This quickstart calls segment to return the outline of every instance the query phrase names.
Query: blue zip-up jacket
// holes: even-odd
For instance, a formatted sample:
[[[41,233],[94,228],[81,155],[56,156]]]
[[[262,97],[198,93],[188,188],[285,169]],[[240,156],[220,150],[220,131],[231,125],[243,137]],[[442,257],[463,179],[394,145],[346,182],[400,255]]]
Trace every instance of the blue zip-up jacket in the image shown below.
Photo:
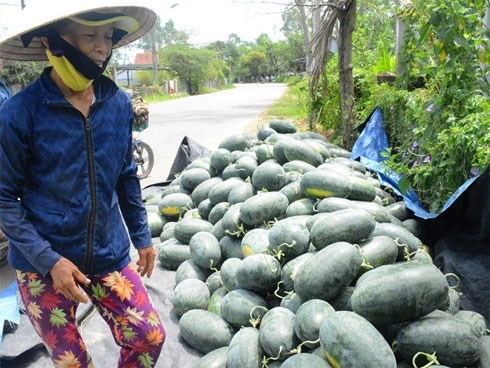
[[[131,145],[133,113],[129,97],[108,78],[102,77],[94,81],[95,99],[87,118],[70,104],[49,77],[51,68],[47,68],[38,80],[6,101],[0,108],[0,226],[9,239],[8,261],[13,268],[26,272],[37,272],[46,275],[61,256],[68,258],[85,274],[102,274],[122,268],[130,262],[130,239],[136,249],[151,246],[151,236],[147,222],[146,212],[142,204],[140,184],[132,157]]]

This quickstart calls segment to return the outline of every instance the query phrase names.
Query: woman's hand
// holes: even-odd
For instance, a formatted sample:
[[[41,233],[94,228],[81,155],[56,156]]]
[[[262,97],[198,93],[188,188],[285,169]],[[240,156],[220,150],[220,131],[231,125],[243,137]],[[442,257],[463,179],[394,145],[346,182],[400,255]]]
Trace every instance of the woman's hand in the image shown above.
[[[138,267],[137,266],[137,271],[143,278],[146,274],[148,278],[151,276],[154,266],[156,255],[156,251],[153,246],[149,246],[149,247],[137,249],[139,257],[139,259],[136,263]]]
[[[50,271],[50,274],[53,280],[54,287],[62,293],[67,298],[77,302],[85,303],[89,302],[87,297],[78,286],[80,284],[89,285],[90,281],[72,262],[62,256],[55,264]]]

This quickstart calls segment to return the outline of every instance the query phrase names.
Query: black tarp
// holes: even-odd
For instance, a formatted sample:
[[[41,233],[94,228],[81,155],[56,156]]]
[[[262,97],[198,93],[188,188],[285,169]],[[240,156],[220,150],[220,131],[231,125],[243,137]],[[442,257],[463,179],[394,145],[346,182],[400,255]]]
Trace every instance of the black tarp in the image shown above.
[[[211,152],[210,150],[198,143],[198,142],[187,136],[185,136],[181,142],[167,178],[165,183],[170,183],[174,179],[176,174],[182,172],[187,166],[190,163],[198,158],[200,158],[210,154]]]
[[[382,162],[387,159],[381,153],[389,147],[388,137],[384,128],[381,108],[377,107],[358,128],[361,133],[352,150],[352,159],[358,159],[372,170],[377,172],[382,183],[391,187],[403,200],[412,215],[426,229],[423,233],[427,235],[422,241],[432,248],[435,263],[445,274],[454,273],[461,281],[455,289],[462,294],[461,305],[463,309],[475,311],[483,315],[489,325],[490,321],[490,222],[489,208],[490,204],[489,165],[481,176],[470,178],[458,188],[445,204],[439,213],[433,213],[426,210],[422,205],[413,189],[403,193],[399,188],[398,184],[402,176],[388,169]],[[455,280],[448,279],[452,284]]]
[[[434,251],[434,263],[441,268],[444,273],[453,273],[459,277],[460,283],[456,290],[462,292],[461,303],[462,309],[477,311],[487,319],[487,325],[490,324],[490,168],[487,168],[481,176],[443,213],[434,219],[426,221],[428,232],[428,240],[431,244]]]

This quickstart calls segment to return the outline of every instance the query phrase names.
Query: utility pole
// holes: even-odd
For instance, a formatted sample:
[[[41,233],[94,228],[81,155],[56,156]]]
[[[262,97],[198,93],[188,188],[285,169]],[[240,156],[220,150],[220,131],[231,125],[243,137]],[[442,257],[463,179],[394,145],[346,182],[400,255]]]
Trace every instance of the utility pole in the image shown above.
[[[21,9],[24,9],[25,5],[25,4],[24,0],[21,0]]]
[[[151,31],[151,39],[152,55],[152,59],[153,75],[154,85],[157,86],[159,85],[158,78],[158,57],[156,49],[156,47],[155,26],[154,25]]]
[[[487,5],[484,18],[483,25],[486,29],[490,28],[490,5],[487,1]],[[489,82],[490,84],[490,73],[487,72],[488,66],[488,65],[481,63],[481,66],[483,70],[484,70],[486,74],[485,75],[487,82]]]
[[[396,74],[399,76],[405,73],[406,69],[406,66],[402,57],[402,54],[404,46],[404,38],[406,26],[403,20],[398,17],[396,19],[396,31],[395,29],[396,37],[395,51],[396,59]],[[400,0],[397,0],[396,3],[397,6],[404,6]]]

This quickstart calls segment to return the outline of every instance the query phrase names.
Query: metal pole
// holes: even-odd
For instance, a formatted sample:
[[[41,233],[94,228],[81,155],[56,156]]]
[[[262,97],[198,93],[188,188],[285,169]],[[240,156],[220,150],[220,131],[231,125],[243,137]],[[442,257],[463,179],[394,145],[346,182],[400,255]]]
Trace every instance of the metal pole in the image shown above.
[[[25,4],[24,0],[21,0],[21,9],[24,9],[25,5]]]

